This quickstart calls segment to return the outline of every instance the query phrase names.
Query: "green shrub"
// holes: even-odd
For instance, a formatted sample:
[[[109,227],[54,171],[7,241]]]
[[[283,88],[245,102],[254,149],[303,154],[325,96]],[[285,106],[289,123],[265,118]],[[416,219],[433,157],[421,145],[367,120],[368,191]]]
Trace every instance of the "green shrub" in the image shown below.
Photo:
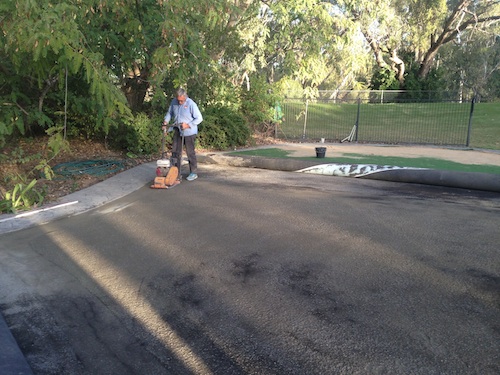
[[[374,71],[371,81],[371,88],[375,90],[400,90],[400,85],[394,73],[391,69],[385,68],[380,68]]]
[[[203,113],[204,120],[199,127],[198,144],[201,148],[220,150],[246,145],[250,138],[251,132],[247,125],[244,117],[234,110],[228,107],[222,106],[212,106],[205,109]],[[161,130],[162,116],[156,116],[150,117],[143,113],[139,113],[134,117],[133,121],[127,122],[125,121],[119,125],[110,129],[109,138],[110,146],[121,149],[126,150],[130,153],[138,155],[150,155],[158,152],[161,148]],[[167,149],[172,140],[172,133],[169,133],[166,139]]]
[[[251,83],[250,90],[242,90],[240,95],[241,107],[241,111],[253,129],[257,131],[262,131],[262,127],[275,120],[275,106],[281,101],[278,95],[273,92],[273,86],[266,82],[263,77],[259,77],[251,79]]]
[[[158,152],[161,146],[161,118],[159,117],[150,118],[144,113],[137,113],[130,121],[125,121],[111,129],[110,130],[109,135],[110,143],[113,147],[129,151],[131,153],[141,155],[150,155]]]
[[[405,94],[405,99],[410,99],[429,100],[436,101],[443,100],[443,92],[442,88],[447,84],[444,81],[443,70],[440,68],[432,68],[425,79],[420,79],[418,76],[419,64],[413,64],[408,70],[405,76],[405,81],[403,89],[408,91]]]
[[[198,138],[199,145],[203,148],[221,150],[238,146],[245,146],[250,138],[251,133],[244,117],[233,109],[223,106],[211,106],[206,108],[203,114],[204,120],[200,126]]]

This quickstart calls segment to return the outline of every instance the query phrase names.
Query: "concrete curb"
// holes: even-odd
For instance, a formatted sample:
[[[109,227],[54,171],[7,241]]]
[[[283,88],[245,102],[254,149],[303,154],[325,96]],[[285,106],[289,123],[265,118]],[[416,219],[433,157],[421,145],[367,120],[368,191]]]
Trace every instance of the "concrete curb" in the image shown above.
[[[400,182],[452,187],[457,188],[487,191],[492,192],[500,192],[500,175],[475,172],[463,172],[427,169],[395,167],[387,166],[379,166],[367,174],[355,174],[348,176],[350,177]],[[320,166],[327,166],[318,160],[306,160],[290,159],[270,158],[251,156],[235,156],[224,154],[208,154],[200,156],[201,162],[233,166],[299,172],[306,172],[305,169],[313,167],[318,170],[317,174],[327,174],[320,171]],[[351,165],[351,169],[362,169],[363,166],[355,165]],[[339,168],[346,165],[338,164]],[[315,173],[308,170],[307,173]],[[336,165],[331,163],[328,166]]]

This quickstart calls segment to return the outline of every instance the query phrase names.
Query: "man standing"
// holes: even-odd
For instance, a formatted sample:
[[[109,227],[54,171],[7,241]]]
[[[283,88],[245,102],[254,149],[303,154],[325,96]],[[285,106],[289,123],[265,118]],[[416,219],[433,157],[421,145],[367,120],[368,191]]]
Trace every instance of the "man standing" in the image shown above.
[[[173,142],[173,153],[178,156],[182,151],[182,135],[184,135],[184,140],[190,169],[190,173],[186,180],[191,181],[197,179],[197,160],[195,150],[195,142],[198,131],[198,126],[203,120],[201,113],[196,103],[188,97],[187,93],[184,89],[180,88],[175,93],[176,97],[172,101],[168,110],[165,116],[162,128],[164,131],[172,118],[174,122],[173,125],[168,128],[168,132],[174,131]]]

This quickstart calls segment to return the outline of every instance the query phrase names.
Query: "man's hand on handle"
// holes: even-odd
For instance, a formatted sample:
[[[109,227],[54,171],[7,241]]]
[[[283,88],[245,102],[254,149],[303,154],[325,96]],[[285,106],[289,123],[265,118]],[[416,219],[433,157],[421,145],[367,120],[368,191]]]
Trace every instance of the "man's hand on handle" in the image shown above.
[[[186,123],[181,123],[180,126],[181,129],[184,130],[190,128],[190,126]],[[164,121],[163,123],[162,130],[165,132],[167,130],[168,124]]]

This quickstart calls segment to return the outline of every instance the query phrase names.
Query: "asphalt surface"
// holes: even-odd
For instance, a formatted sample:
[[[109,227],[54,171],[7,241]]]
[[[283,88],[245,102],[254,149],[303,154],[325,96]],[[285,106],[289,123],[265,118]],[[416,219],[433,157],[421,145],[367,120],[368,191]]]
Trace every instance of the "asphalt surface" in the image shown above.
[[[499,297],[498,241],[499,195],[486,189],[470,190],[469,181],[460,189],[447,189],[401,184],[402,190],[389,180],[346,183],[319,176],[291,176],[287,173],[225,168],[219,164],[233,164],[224,155],[208,155],[203,166],[200,181],[185,183],[167,193],[187,200],[191,189],[199,189],[195,193],[215,196],[217,219],[203,213],[193,224],[207,235],[181,249],[174,247],[190,233],[158,226],[161,218],[148,218],[148,213],[158,209],[168,218],[170,209],[181,221],[193,223],[192,218],[183,217],[183,204],[174,206],[151,197],[168,191],[151,191],[147,186],[154,175],[154,163],[139,166],[82,191],[69,195],[56,204],[21,216],[0,215],[0,232],[12,247],[16,242],[39,246],[49,274],[70,267],[79,276],[64,277],[49,288],[62,293],[64,284],[91,291],[109,309],[102,311],[75,291],[49,303],[65,302],[68,316],[58,318],[69,325],[73,314],[97,319],[91,330],[117,330],[117,316],[127,320],[126,331],[149,343],[142,359],[143,373],[163,373],[157,369],[169,368],[175,373],[300,373],[307,369],[312,373],[498,373],[500,369],[498,315]],[[175,267],[168,267],[150,250],[158,244],[145,238],[134,240],[134,248],[147,259],[148,269],[128,269],[130,263],[118,261],[129,275],[143,275],[141,280],[131,281],[117,273],[93,275],[93,280],[87,280],[101,260],[95,258],[78,263],[76,254],[68,254],[69,261],[51,253],[55,242],[60,247],[71,238],[85,238],[89,248],[101,248],[106,235],[99,215],[114,215],[122,212],[129,213],[119,222],[134,233],[134,222],[161,231]],[[0,374],[31,374],[31,369],[4,321],[0,319]],[[54,362],[65,358],[70,364],[66,373],[90,373],[97,368],[61,349],[62,354],[54,353]],[[118,279],[118,285],[137,284],[144,287],[146,298],[130,302],[108,278]],[[146,322],[138,305],[145,306],[159,298],[176,300],[173,308],[158,302],[148,309],[150,314],[162,312],[162,319]],[[123,243],[112,235],[104,253],[109,262],[133,256],[130,251],[116,253],[113,244]],[[158,331],[174,342],[169,355],[158,354],[159,338],[144,337]],[[102,373],[138,373],[123,357],[119,364]],[[51,324],[46,303],[40,299],[35,302],[41,311],[36,317]],[[44,334],[65,342],[57,332],[33,333],[33,346],[40,345]],[[248,164],[253,158],[243,158],[240,166],[287,170],[280,167]],[[333,242],[340,257],[339,264],[333,264],[328,252]],[[123,339],[131,352],[141,352],[143,344]],[[46,368],[38,367],[36,373],[58,373],[54,363],[46,363]],[[219,227],[232,230],[217,241],[210,239]],[[252,214],[236,212],[243,199],[249,207],[255,206]],[[50,230],[72,234],[68,238],[56,235],[49,244],[46,238]],[[2,301],[2,308],[12,319],[19,312],[8,307],[10,301]],[[214,210],[208,197],[192,205]],[[26,343],[23,325],[10,327]],[[24,347],[33,362],[40,363],[33,348]],[[328,236],[330,230],[341,233],[346,243]],[[10,262],[16,249],[2,248]],[[401,216],[400,209],[411,209],[415,217]],[[379,215],[384,215],[388,223],[374,225]],[[138,213],[136,203],[152,201]],[[325,354],[331,351],[341,356],[334,361]],[[168,331],[161,323],[163,318],[175,329]],[[22,283],[33,284],[29,276],[20,276]],[[239,249],[241,242],[253,243],[253,247]],[[327,212],[345,210],[333,219]],[[167,290],[159,280],[169,280],[172,284]],[[149,236],[163,238],[153,229],[149,229]],[[224,304],[225,312],[217,311],[215,303]],[[310,261],[303,259],[306,248],[312,257]],[[248,219],[253,232],[262,236],[249,236]],[[365,199],[366,212],[356,205]],[[273,327],[288,335],[279,338]],[[104,339],[95,333],[88,335],[98,341]],[[365,339],[360,342],[351,341],[356,335]],[[249,301],[258,300],[264,311]],[[373,271],[374,263],[381,268],[381,273]],[[18,258],[19,264],[35,260]],[[432,307],[420,302],[428,297]],[[421,227],[422,231],[407,231],[412,227]],[[356,222],[361,214],[365,226]],[[228,226],[228,220],[241,224]],[[351,297],[363,293],[361,300]]]

